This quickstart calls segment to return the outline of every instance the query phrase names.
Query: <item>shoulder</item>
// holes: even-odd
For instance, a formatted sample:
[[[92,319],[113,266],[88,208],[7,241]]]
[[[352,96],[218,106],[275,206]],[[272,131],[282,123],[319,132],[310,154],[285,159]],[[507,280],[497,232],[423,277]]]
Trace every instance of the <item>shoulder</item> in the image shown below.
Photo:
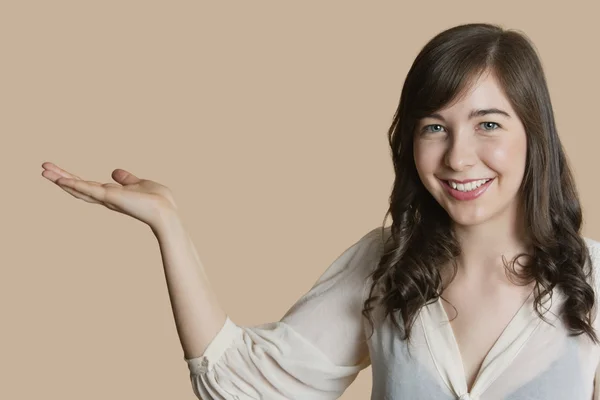
[[[356,237],[339,252],[336,258],[321,276],[318,283],[321,284],[325,282],[337,282],[342,280],[351,279],[363,281],[366,274],[370,273],[377,258],[383,243],[382,238],[382,227],[371,228]]]
[[[354,242],[351,247],[368,248],[372,249],[377,248],[383,244],[385,237],[389,236],[390,227],[376,226],[378,227],[371,228],[365,232],[358,238]]]
[[[592,281],[593,287],[596,293],[600,292],[600,241],[598,241],[588,237],[583,237],[585,243],[587,247],[588,252],[590,256],[591,265],[590,265],[592,276]]]
[[[381,257],[386,243],[390,238],[391,234],[391,226],[378,226],[373,228],[368,231],[360,238],[356,244],[369,249],[369,253],[373,255],[376,258]]]
[[[597,251],[598,250],[600,249],[600,242],[594,239],[587,237],[583,237],[584,240],[588,248],[592,248]]]
[[[596,271],[600,266],[600,242],[591,238],[587,237],[582,237],[587,247],[592,262],[592,266]]]
[[[379,240],[383,238],[383,236],[388,236],[391,232],[391,226],[378,226],[373,228],[372,228],[365,233],[362,237],[361,240],[367,239],[374,240]]]

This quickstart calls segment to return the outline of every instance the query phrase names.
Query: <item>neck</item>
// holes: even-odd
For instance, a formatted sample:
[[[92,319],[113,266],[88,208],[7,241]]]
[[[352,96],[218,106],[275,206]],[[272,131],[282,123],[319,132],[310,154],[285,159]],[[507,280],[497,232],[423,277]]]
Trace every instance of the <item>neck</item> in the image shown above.
[[[458,265],[458,273],[467,278],[472,278],[476,279],[483,278],[505,277],[505,270],[503,258],[509,263],[516,255],[524,252],[528,253],[529,248],[524,227],[524,219],[518,210],[505,210],[508,211],[482,224],[471,226],[462,226],[455,224],[453,228],[461,248],[461,254],[456,261]]]

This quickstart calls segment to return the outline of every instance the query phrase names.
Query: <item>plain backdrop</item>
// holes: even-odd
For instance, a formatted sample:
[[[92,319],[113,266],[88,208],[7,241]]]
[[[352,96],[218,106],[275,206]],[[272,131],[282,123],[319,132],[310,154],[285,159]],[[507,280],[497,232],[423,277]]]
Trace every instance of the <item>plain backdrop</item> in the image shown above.
[[[122,168],[170,187],[223,307],[237,324],[254,325],[277,320],[308,289],[338,255],[368,231],[382,224],[394,176],[386,137],[408,68],[423,45],[441,30],[466,22],[490,22],[525,32],[535,43],[545,68],[560,134],[575,173],[585,215],[584,235],[600,240],[600,215],[597,167],[600,133],[597,119],[600,88],[598,46],[597,2],[445,1],[295,1],[37,1],[0,1],[0,160],[2,173],[0,311],[0,399],[195,399],[172,316],[158,244],[148,227],[130,217],[77,200],[41,176],[41,164],[48,160],[86,179],[109,183],[113,169]],[[371,368],[366,369],[344,395],[343,400],[370,398]]]

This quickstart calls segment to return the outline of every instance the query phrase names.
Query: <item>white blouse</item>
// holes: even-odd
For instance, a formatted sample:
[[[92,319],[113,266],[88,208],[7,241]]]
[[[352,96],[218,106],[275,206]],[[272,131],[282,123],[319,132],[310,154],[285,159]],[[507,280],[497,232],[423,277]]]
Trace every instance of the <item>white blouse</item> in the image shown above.
[[[367,277],[374,269],[383,249],[380,227],[376,227],[344,251],[328,268],[315,284],[279,321],[251,327],[236,326],[229,318],[201,357],[185,360],[188,364],[193,391],[199,399],[287,399],[327,400],[339,398],[361,370],[372,365],[372,400],[449,400],[453,399],[468,400],[600,400],[600,388],[594,393],[595,375],[599,381],[600,348],[584,335],[570,337],[557,313],[564,297],[555,289],[545,323],[535,312],[532,295],[521,307],[486,356],[475,382],[469,392],[457,343],[441,301],[437,301],[422,308],[413,327],[410,346],[401,339],[389,318],[376,323],[373,336],[366,340],[372,329],[361,311],[372,281]],[[600,269],[600,242],[585,238],[591,254],[595,275]],[[598,330],[598,319],[593,323]]]

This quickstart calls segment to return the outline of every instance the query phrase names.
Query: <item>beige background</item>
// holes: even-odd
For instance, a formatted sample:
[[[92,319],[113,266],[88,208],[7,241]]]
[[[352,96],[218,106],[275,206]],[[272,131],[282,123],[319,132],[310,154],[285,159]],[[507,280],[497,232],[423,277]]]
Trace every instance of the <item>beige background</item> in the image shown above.
[[[539,48],[549,83],[559,129],[575,172],[586,217],[585,235],[600,240],[600,191],[597,187],[599,78],[597,2],[572,1],[550,5],[546,2],[379,2],[305,1],[301,2],[115,1],[1,1],[0,5],[0,115],[2,183],[2,275],[0,281],[2,323],[0,347],[0,399],[195,399],[170,309],[157,241],[148,228],[136,220],[71,197],[41,176],[41,163],[49,160],[87,179],[107,182],[116,167],[170,186],[224,308],[237,323],[252,325],[279,319],[344,249],[383,220],[394,176],[385,135],[395,111],[406,72],[421,47],[439,31],[464,22],[493,22],[525,31]],[[346,400],[369,398],[371,379],[369,367],[342,398]]]

